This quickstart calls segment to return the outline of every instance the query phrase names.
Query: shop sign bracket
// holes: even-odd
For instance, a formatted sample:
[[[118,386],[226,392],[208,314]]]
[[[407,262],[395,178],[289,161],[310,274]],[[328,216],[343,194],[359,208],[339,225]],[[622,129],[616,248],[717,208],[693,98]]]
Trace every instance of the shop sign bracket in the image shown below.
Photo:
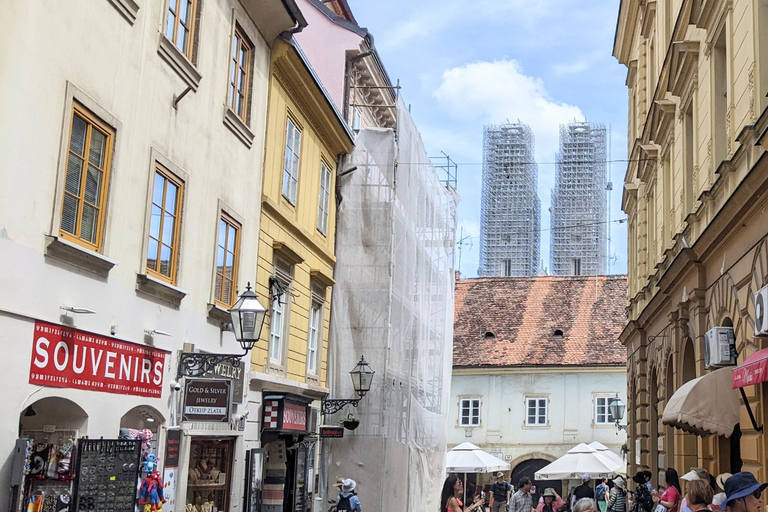
[[[209,373],[213,372],[218,365],[222,363],[229,363],[233,368],[238,368],[242,365],[241,358],[248,353],[241,354],[215,354],[192,352],[181,352],[178,368],[178,378],[185,377],[202,377]]]
[[[333,414],[342,410],[345,406],[350,405],[357,407],[361,399],[330,399],[326,400],[321,400],[321,410],[322,414],[327,415]]]

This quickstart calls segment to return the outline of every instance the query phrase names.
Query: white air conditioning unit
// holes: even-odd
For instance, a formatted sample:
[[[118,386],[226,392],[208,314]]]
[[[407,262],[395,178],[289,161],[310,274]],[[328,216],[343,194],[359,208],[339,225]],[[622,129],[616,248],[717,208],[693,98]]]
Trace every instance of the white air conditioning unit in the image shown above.
[[[705,367],[708,369],[729,366],[736,365],[735,340],[734,331],[732,327],[716,327],[705,333]]]
[[[766,307],[768,307],[768,286],[765,286],[756,292],[754,296],[755,316],[755,336],[764,336],[768,335],[768,314],[766,314]]]

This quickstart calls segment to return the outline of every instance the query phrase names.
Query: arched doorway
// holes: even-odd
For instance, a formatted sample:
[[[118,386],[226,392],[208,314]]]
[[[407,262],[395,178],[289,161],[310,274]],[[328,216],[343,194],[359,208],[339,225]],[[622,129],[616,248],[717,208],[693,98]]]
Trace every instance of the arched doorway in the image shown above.
[[[11,491],[13,503],[18,503],[20,498],[27,504],[31,496],[44,496],[55,503],[59,501],[68,503],[72,492],[71,482],[75,471],[75,447],[78,438],[87,434],[88,414],[76,403],[65,398],[52,396],[40,399],[32,403],[19,412],[19,442],[29,455],[29,470],[21,484],[12,486]]]
[[[651,441],[649,466],[652,474],[652,481],[655,480],[659,470],[659,431],[658,401],[658,395],[657,372],[655,366],[650,373],[649,385],[650,441]],[[656,487],[656,481],[653,486]]]
[[[657,485],[667,485],[664,476],[664,470],[668,467],[674,466],[675,450],[674,428],[668,425],[664,426],[664,457],[659,469]],[[669,401],[673,394],[675,389],[674,385],[673,356],[670,355],[666,366],[665,379],[665,406]]]
[[[558,494],[562,496],[562,480],[534,480],[535,473],[547,465],[552,461],[534,458],[523,461],[516,465],[512,471],[510,483],[517,488],[520,480],[523,476],[528,477],[536,488],[534,495],[532,492],[532,504],[535,507],[545,488],[550,487],[554,488]]]
[[[678,435],[681,442],[678,446],[682,446],[682,453],[679,454],[681,462],[678,467],[686,468],[698,466],[698,440],[696,435],[685,433],[679,430]],[[686,338],[683,348],[683,356],[681,368],[682,372],[682,384],[696,378],[695,354],[693,344],[690,338]]]

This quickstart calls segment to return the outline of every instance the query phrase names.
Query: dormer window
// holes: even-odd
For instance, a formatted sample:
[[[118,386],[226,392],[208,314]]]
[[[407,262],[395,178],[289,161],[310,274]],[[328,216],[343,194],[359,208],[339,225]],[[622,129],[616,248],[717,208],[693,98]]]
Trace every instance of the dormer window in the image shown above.
[[[495,339],[495,334],[492,332],[489,331],[484,334],[485,341],[486,340],[490,340]]]
[[[556,329],[554,332],[554,336],[563,336],[563,331],[559,329]]]

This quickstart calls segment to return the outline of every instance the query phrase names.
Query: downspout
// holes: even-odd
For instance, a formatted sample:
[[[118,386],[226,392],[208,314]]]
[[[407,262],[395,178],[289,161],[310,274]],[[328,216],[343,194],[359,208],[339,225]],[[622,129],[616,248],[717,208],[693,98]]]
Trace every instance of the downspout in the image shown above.
[[[308,23],[301,12],[294,0],[282,0],[283,5],[294,20],[295,24],[291,29],[286,30],[279,34],[279,37],[289,42],[293,35],[301,31],[308,26]]]

